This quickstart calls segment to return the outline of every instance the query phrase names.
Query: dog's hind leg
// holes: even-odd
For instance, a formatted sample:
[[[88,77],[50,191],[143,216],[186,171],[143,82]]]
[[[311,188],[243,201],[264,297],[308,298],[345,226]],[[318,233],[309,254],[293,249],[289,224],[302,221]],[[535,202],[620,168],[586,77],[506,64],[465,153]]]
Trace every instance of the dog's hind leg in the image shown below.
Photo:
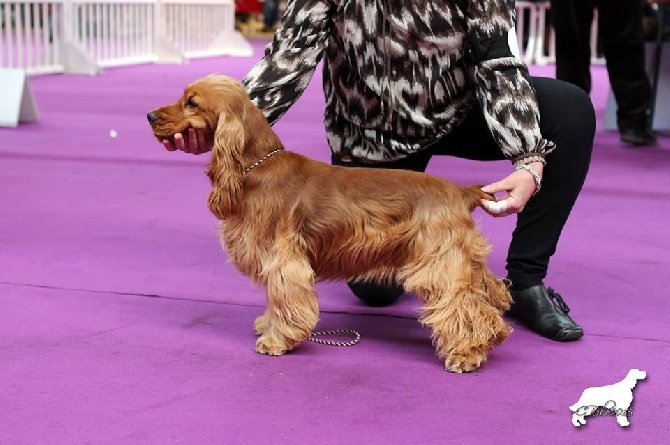
[[[508,311],[512,303],[512,299],[509,290],[510,284],[508,280],[502,280],[495,276],[488,268],[486,264],[482,264],[481,267],[482,294],[489,304],[496,308],[503,314]]]
[[[307,339],[318,322],[318,304],[314,287],[315,279],[314,272],[306,258],[290,243],[279,243],[274,256],[269,264],[265,265],[264,278],[267,295],[267,306],[264,314],[256,319],[254,326],[256,331],[260,336],[256,343],[256,351],[263,354],[272,355],[281,355],[297,346],[303,341]]]
[[[485,255],[477,249],[473,250],[470,242],[457,241],[433,248],[433,252],[424,252],[418,256],[414,264],[409,264],[402,272],[406,289],[415,292],[424,302],[420,321],[431,328],[433,340],[438,356],[444,360],[446,369],[456,373],[473,371],[486,361],[488,352],[495,344],[499,344],[508,336],[510,329],[504,322],[500,308],[502,304],[492,305],[490,301],[491,283],[486,283],[483,271],[488,272],[485,265]],[[504,286],[494,286],[496,291],[505,290]],[[505,299],[504,295],[496,299]]]

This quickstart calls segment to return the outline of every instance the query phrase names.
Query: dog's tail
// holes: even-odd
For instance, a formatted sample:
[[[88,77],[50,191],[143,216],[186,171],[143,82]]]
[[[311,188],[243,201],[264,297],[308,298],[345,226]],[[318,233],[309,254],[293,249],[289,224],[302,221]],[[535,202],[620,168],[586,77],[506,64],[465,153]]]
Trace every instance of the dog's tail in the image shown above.
[[[476,184],[464,187],[463,188],[463,196],[466,201],[466,204],[471,212],[478,207],[482,207],[481,201],[482,199],[487,200],[496,201],[496,198],[492,195],[481,190],[484,185],[480,184]]]

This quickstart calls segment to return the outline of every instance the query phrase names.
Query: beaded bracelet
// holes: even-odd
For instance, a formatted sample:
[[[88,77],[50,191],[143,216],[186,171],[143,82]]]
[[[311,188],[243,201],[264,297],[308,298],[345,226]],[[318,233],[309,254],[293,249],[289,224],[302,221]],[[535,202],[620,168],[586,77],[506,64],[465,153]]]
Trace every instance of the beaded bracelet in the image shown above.
[[[531,174],[535,182],[536,188],[532,196],[536,195],[540,190],[541,188],[541,179],[539,175],[530,165],[526,164],[517,167],[516,170],[524,170]]]

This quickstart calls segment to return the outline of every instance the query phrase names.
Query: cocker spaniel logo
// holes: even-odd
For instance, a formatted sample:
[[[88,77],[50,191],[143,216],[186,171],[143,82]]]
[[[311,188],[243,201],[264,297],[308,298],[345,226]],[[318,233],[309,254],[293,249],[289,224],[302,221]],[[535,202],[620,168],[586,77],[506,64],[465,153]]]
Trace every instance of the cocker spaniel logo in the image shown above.
[[[630,426],[629,417],[632,412],[631,408],[631,404],[633,400],[633,391],[638,381],[646,379],[646,372],[638,369],[631,369],[623,380],[614,384],[605,386],[588,388],[584,390],[579,400],[569,408],[573,413],[572,418],[572,422],[575,427],[579,427],[585,424],[587,416],[614,416],[618,424],[622,427]]]

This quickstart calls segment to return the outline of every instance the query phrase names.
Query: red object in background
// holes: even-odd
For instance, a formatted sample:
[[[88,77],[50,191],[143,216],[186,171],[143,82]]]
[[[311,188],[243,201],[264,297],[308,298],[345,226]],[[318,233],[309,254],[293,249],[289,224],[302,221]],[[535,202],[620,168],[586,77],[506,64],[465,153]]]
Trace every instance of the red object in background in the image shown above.
[[[263,2],[258,0],[235,0],[235,12],[238,13],[248,14],[250,13],[259,14],[263,12]]]

